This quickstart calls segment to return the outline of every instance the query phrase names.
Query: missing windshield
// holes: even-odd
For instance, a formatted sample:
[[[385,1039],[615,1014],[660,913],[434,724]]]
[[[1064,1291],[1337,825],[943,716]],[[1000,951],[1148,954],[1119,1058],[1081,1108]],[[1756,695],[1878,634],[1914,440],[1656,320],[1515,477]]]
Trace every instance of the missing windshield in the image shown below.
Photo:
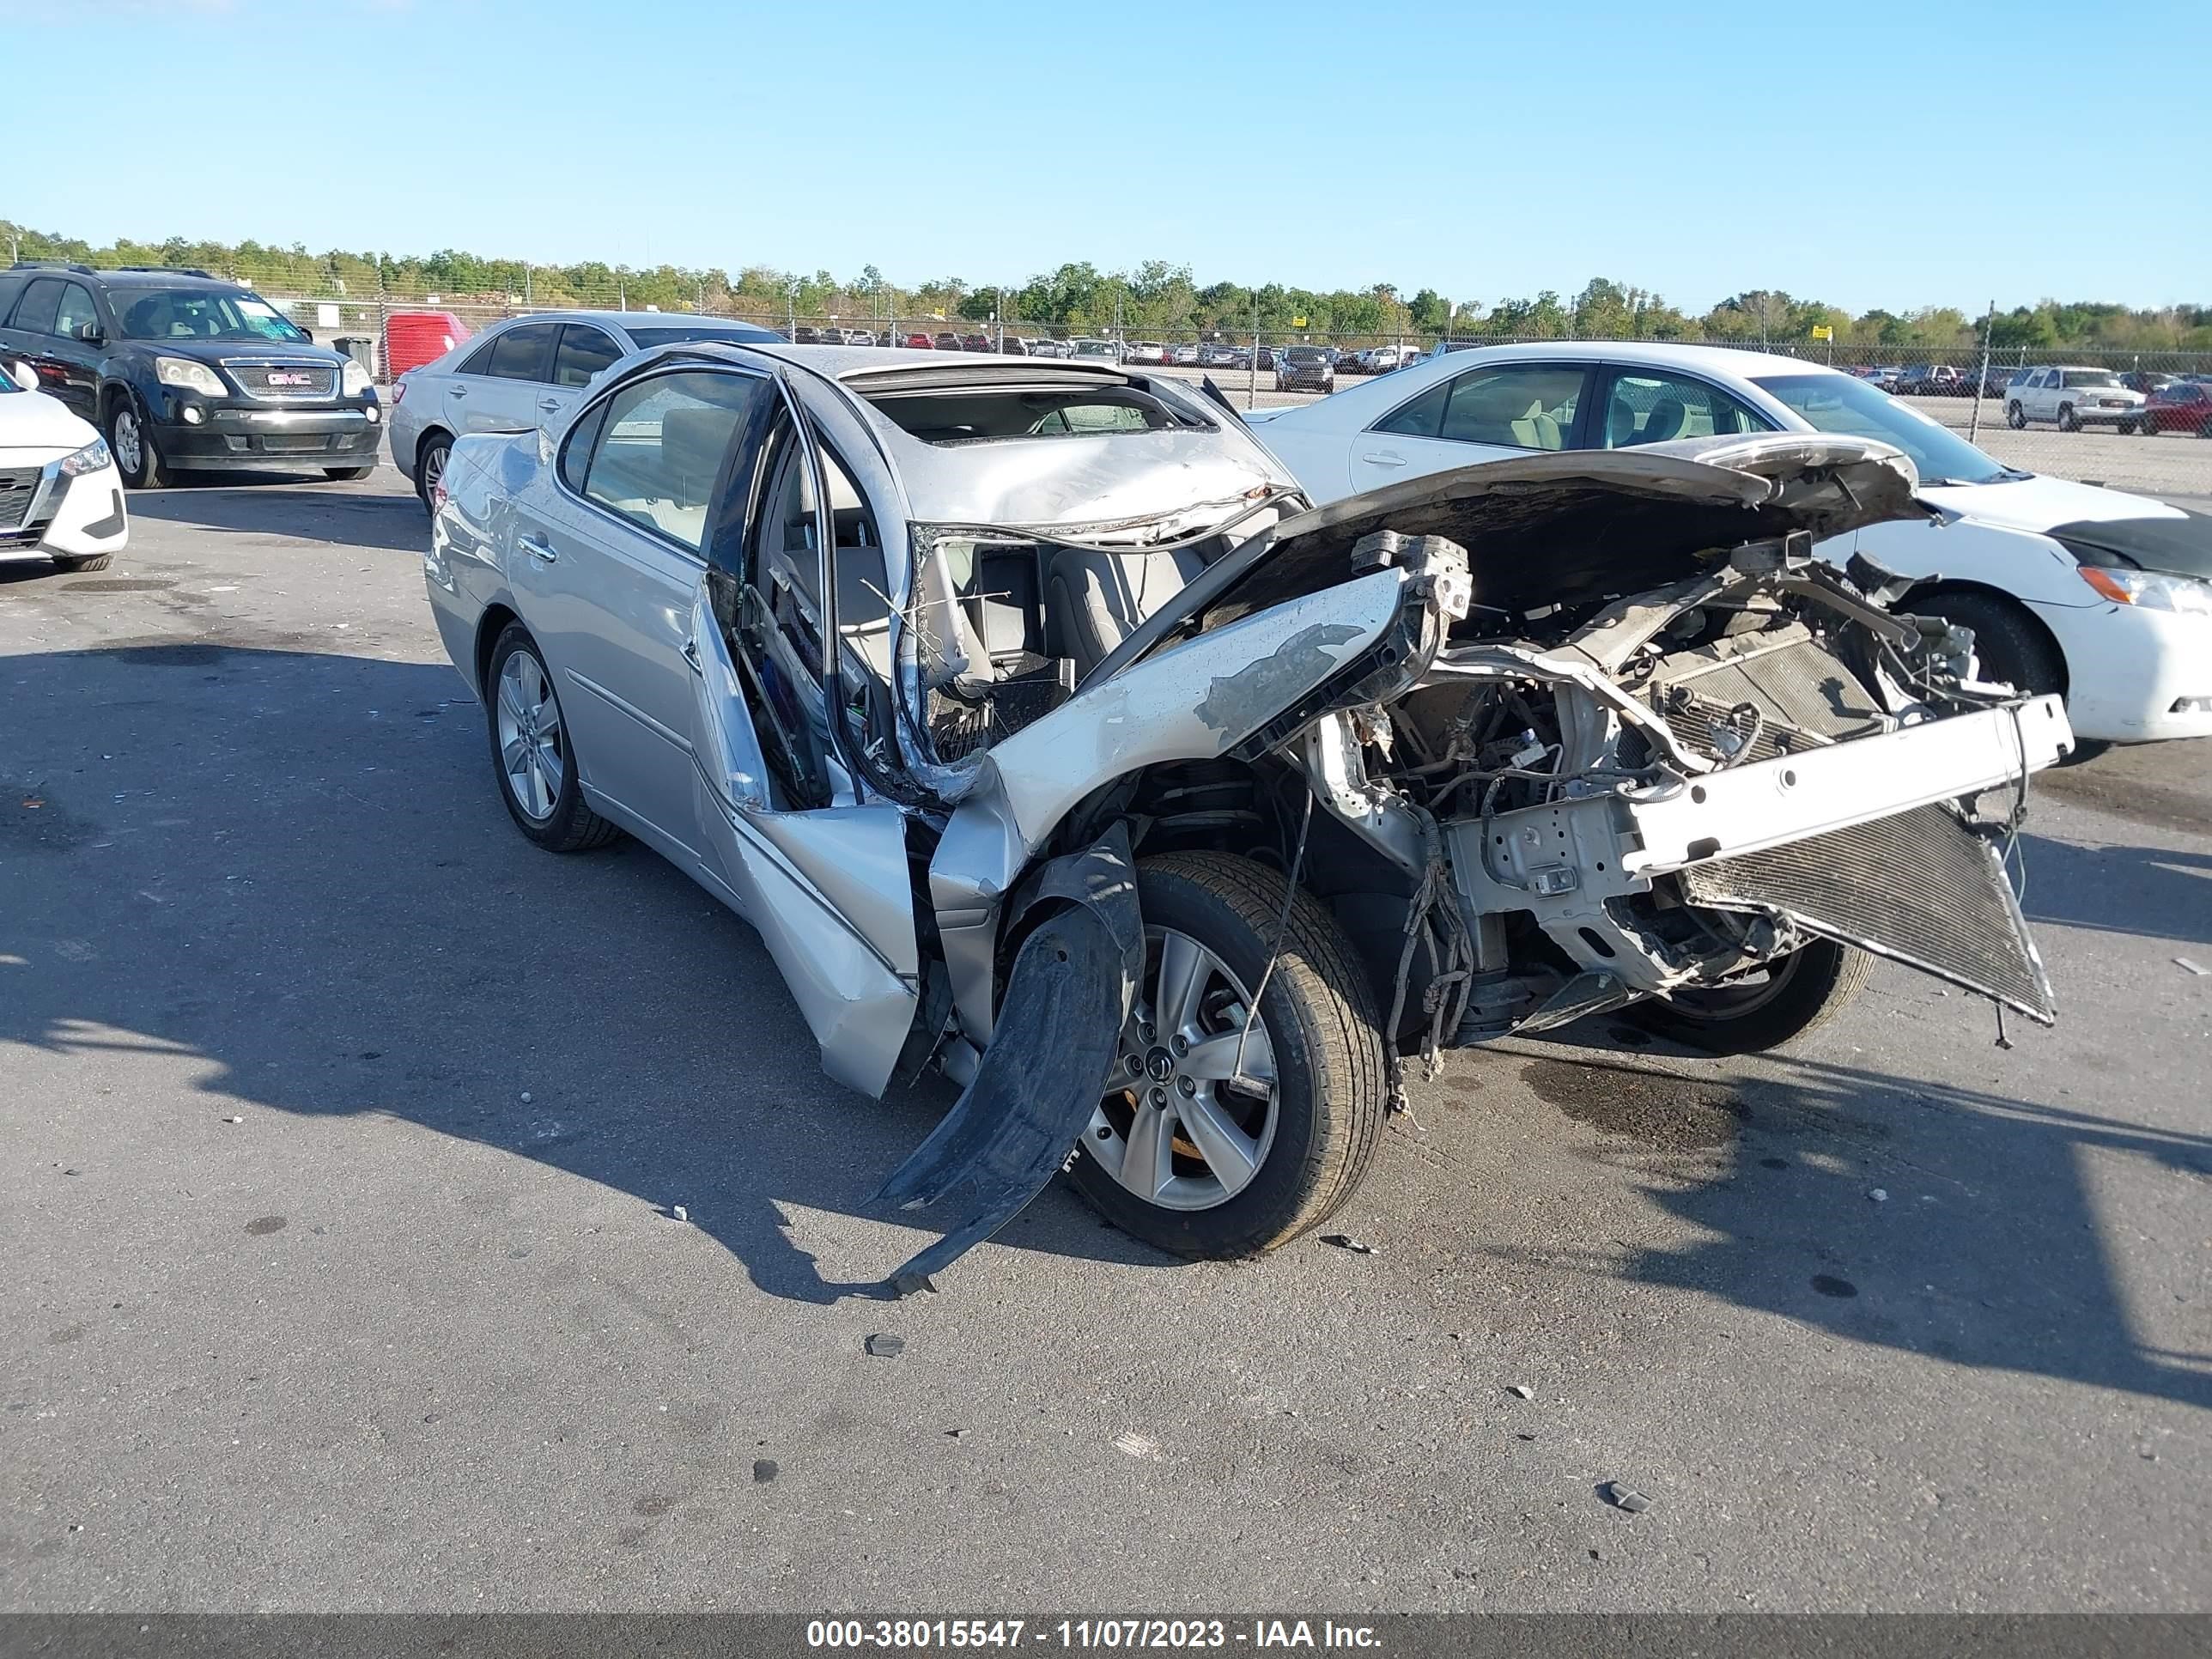
[[[1206,423],[1132,386],[1100,386],[930,390],[875,393],[870,401],[903,431],[927,444],[945,446],[1036,438],[1107,436],[1160,429],[1202,428]]]

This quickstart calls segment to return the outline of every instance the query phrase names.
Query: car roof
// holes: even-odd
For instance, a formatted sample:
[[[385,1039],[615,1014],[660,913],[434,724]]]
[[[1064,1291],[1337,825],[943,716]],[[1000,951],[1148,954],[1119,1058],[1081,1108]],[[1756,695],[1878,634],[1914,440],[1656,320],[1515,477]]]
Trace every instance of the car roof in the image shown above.
[[[1775,353],[1729,347],[1683,344],[1665,342],[1552,341],[1478,348],[1446,354],[1448,360],[1459,363],[1475,356],[1498,361],[1541,360],[1571,362],[1601,362],[1621,365],[1680,368],[1728,377],[1747,378],[1772,374],[1844,373],[1824,363]]]
[[[711,316],[707,314],[642,311],[578,309],[536,310],[498,320],[486,328],[503,327],[510,324],[551,321],[580,321],[625,329],[669,325],[763,328],[761,325],[743,318]]]

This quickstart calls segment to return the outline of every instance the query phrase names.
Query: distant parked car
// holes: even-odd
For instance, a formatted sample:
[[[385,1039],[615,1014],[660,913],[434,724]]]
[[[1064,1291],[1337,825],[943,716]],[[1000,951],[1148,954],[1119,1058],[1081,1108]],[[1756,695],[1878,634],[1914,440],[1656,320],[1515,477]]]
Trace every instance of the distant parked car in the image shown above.
[[[2176,380],[2149,394],[2137,428],[2144,436],[2168,431],[2192,432],[2203,438],[2212,438],[2212,385],[2201,381]]]
[[[392,312],[385,323],[385,374],[393,380],[410,370],[430,363],[471,337],[473,331],[460,318],[448,311],[410,310]]]
[[[1118,343],[1107,339],[1083,338],[1071,342],[1070,356],[1073,360],[1097,362],[1119,362],[1121,359],[1121,348]]]
[[[1166,349],[1162,343],[1155,342],[1130,342],[1125,348],[1124,362],[1128,363],[1156,365],[1166,362]]]
[[[960,349],[967,352],[995,355],[990,336],[979,332],[970,332],[960,336]]]
[[[1168,348],[1169,354],[1168,362],[1176,366],[1195,367],[1198,363],[1198,346],[1194,343],[1186,344],[1176,344]]]
[[[1310,345],[1296,345],[1279,349],[1273,364],[1274,388],[1278,392],[1310,389],[1325,393],[1335,390],[1335,367],[1328,349]]]
[[[1418,348],[1410,344],[1377,345],[1364,355],[1367,364],[1367,372],[1373,374],[1389,373],[1419,361],[1422,355]]]
[[[2122,373],[2118,377],[2122,384],[2148,397],[2164,387],[2175,382],[2179,376],[2162,372],[2136,370]]]
[[[943,331],[934,335],[933,340],[933,349],[944,351],[957,351],[962,349],[958,335],[950,331]]]
[[[2054,422],[2061,430],[2077,430],[2090,425],[2108,425],[2123,433],[2135,433],[2146,401],[2143,394],[2124,385],[2116,373],[2108,369],[2075,366],[2048,366],[2028,369],[2007,387],[2006,417],[2008,425],[2017,430],[2039,420]]]
[[[1905,367],[1891,390],[1900,395],[1954,397],[1972,395],[1972,383],[1954,367],[1942,364],[1917,364]]]
[[[1231,368],[1237,366],[1237,350],[1233,346],[1222,343],[1210,342],[1202,343],[1197,349],[1197,366],[1203,368]]]
[[[387,426],[392,463],[413,481],[426,506],[430,504],[454,440],[467,432],[517,430],[545,422],[571,410],[595,375],[623,356],[652,347],[704,339],[757,343],[781,337],[769,329],[726,319],[663,313],[573,311],[541,313],[501,321],[437,360],[400,377],[392,387]],[[804,326],[794,329],[794,343],[818,343],[826,334]]]

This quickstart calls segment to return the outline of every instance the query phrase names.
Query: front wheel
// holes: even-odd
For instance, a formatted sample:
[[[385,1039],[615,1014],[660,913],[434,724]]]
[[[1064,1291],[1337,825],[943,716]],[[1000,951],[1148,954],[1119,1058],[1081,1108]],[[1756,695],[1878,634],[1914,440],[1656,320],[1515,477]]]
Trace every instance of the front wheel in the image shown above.
[[[2061,404],[2057,410],[2057,425],[2062,432],[2079,431],[2079,425],[2073,406],[2068,404]]]
[[[119,474],[125,486],[133,489],[161,488],[171,481],[171,475],[146,427],[137,404],[127,397],[118,397],[110,412],[106,436]]]
[[[2017,400],[2008,403],[2006,411],[2007,424],[2014,430],[2024,430],[2027,423],[2022,405]]]
[[[1626,1013],[1635,1023],[1666,1038],[1713,1054],[1733,1054],[1763,1052],[1778,1047],[1832,1019],[1845,1007],[1866,981],[1873,960],[1866,952],[1826,939],[1817,939],[1755,974],[1717,986],[1682,990],[1633,1006]]]
[[[1368,984],[1351,945],[1327,908],[1304,890],[1287,894],[1284,877],[1261,864],[1227,854],[1196,851],[1144,860],[1137,872],[1148,957],[1115,1064],[1070,1175],[1079,1194],[1120,1229],[1176,1255],[1200,1259],[1237,1259],[1272,1250],[1325,1221],[1355,1189],[1376,1153],[1388,1104],[1383,1048]]]

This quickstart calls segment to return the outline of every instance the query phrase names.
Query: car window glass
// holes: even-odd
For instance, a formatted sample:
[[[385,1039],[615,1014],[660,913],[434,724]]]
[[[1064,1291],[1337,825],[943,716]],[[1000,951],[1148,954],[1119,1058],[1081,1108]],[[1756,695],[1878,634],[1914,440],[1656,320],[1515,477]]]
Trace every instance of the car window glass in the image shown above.
[[[1432,439],[1439,435],[1445,407],[1451,392],[1451,381],[1443,380],[1379,422],[1374,430]]]
[[[1767,425],[1734,397],[1698,380],[1662,374],[1616,374],[1607,393],[1604,424],[1596,439],[1599,447],[1619,448],[1676,439],[1724,435],[1763,430]]]
[[[52,333],[63,284],[56,279],[46,278],[33,281],[18,308],[14,326],[33,332]]]
[[[703,547],[714,485],[725,456],[749,419],[757,401],[768,394],[766,382],[756,376],[698,371],[659,375],[628,385],[609,399],[591,459],[583,492],[589,499],[624,518],[696,551]]]
[[[488,373],[495,377],[536,382],[545,380],[549,369],[549,356],[560,325],[554,323],[525,325],[503,331],[494,343]]]
[[[453,372],[473,375],[489,375],[491,372],[490,364],[492,356],[498,345],[498,337],[487,340],[465,359]]]
[[[608,404],[603,401],[576,423],[565,441],[558,465],[562,483],[570,489],[580,494],[584,492],[591,456],[607,414]]]
[[[572,323],[564,326],[555,362],[554,384],[566,387],[582,386],[623,354],[611,337],[599,328]]]
[[[1540,450],[1565,449],[1571,430],[1585,371],[1579,367],[1557,364],[1517,363],[1474,368],[1439,385],[1390,417],[1379,429],[1440,438],[1445,441]]]
[[[68,283],[60,285],[60,295],[53,332],[66,337],[73,337],[82,325],[97,322],[98,315],[91,292],[80,283]]]

